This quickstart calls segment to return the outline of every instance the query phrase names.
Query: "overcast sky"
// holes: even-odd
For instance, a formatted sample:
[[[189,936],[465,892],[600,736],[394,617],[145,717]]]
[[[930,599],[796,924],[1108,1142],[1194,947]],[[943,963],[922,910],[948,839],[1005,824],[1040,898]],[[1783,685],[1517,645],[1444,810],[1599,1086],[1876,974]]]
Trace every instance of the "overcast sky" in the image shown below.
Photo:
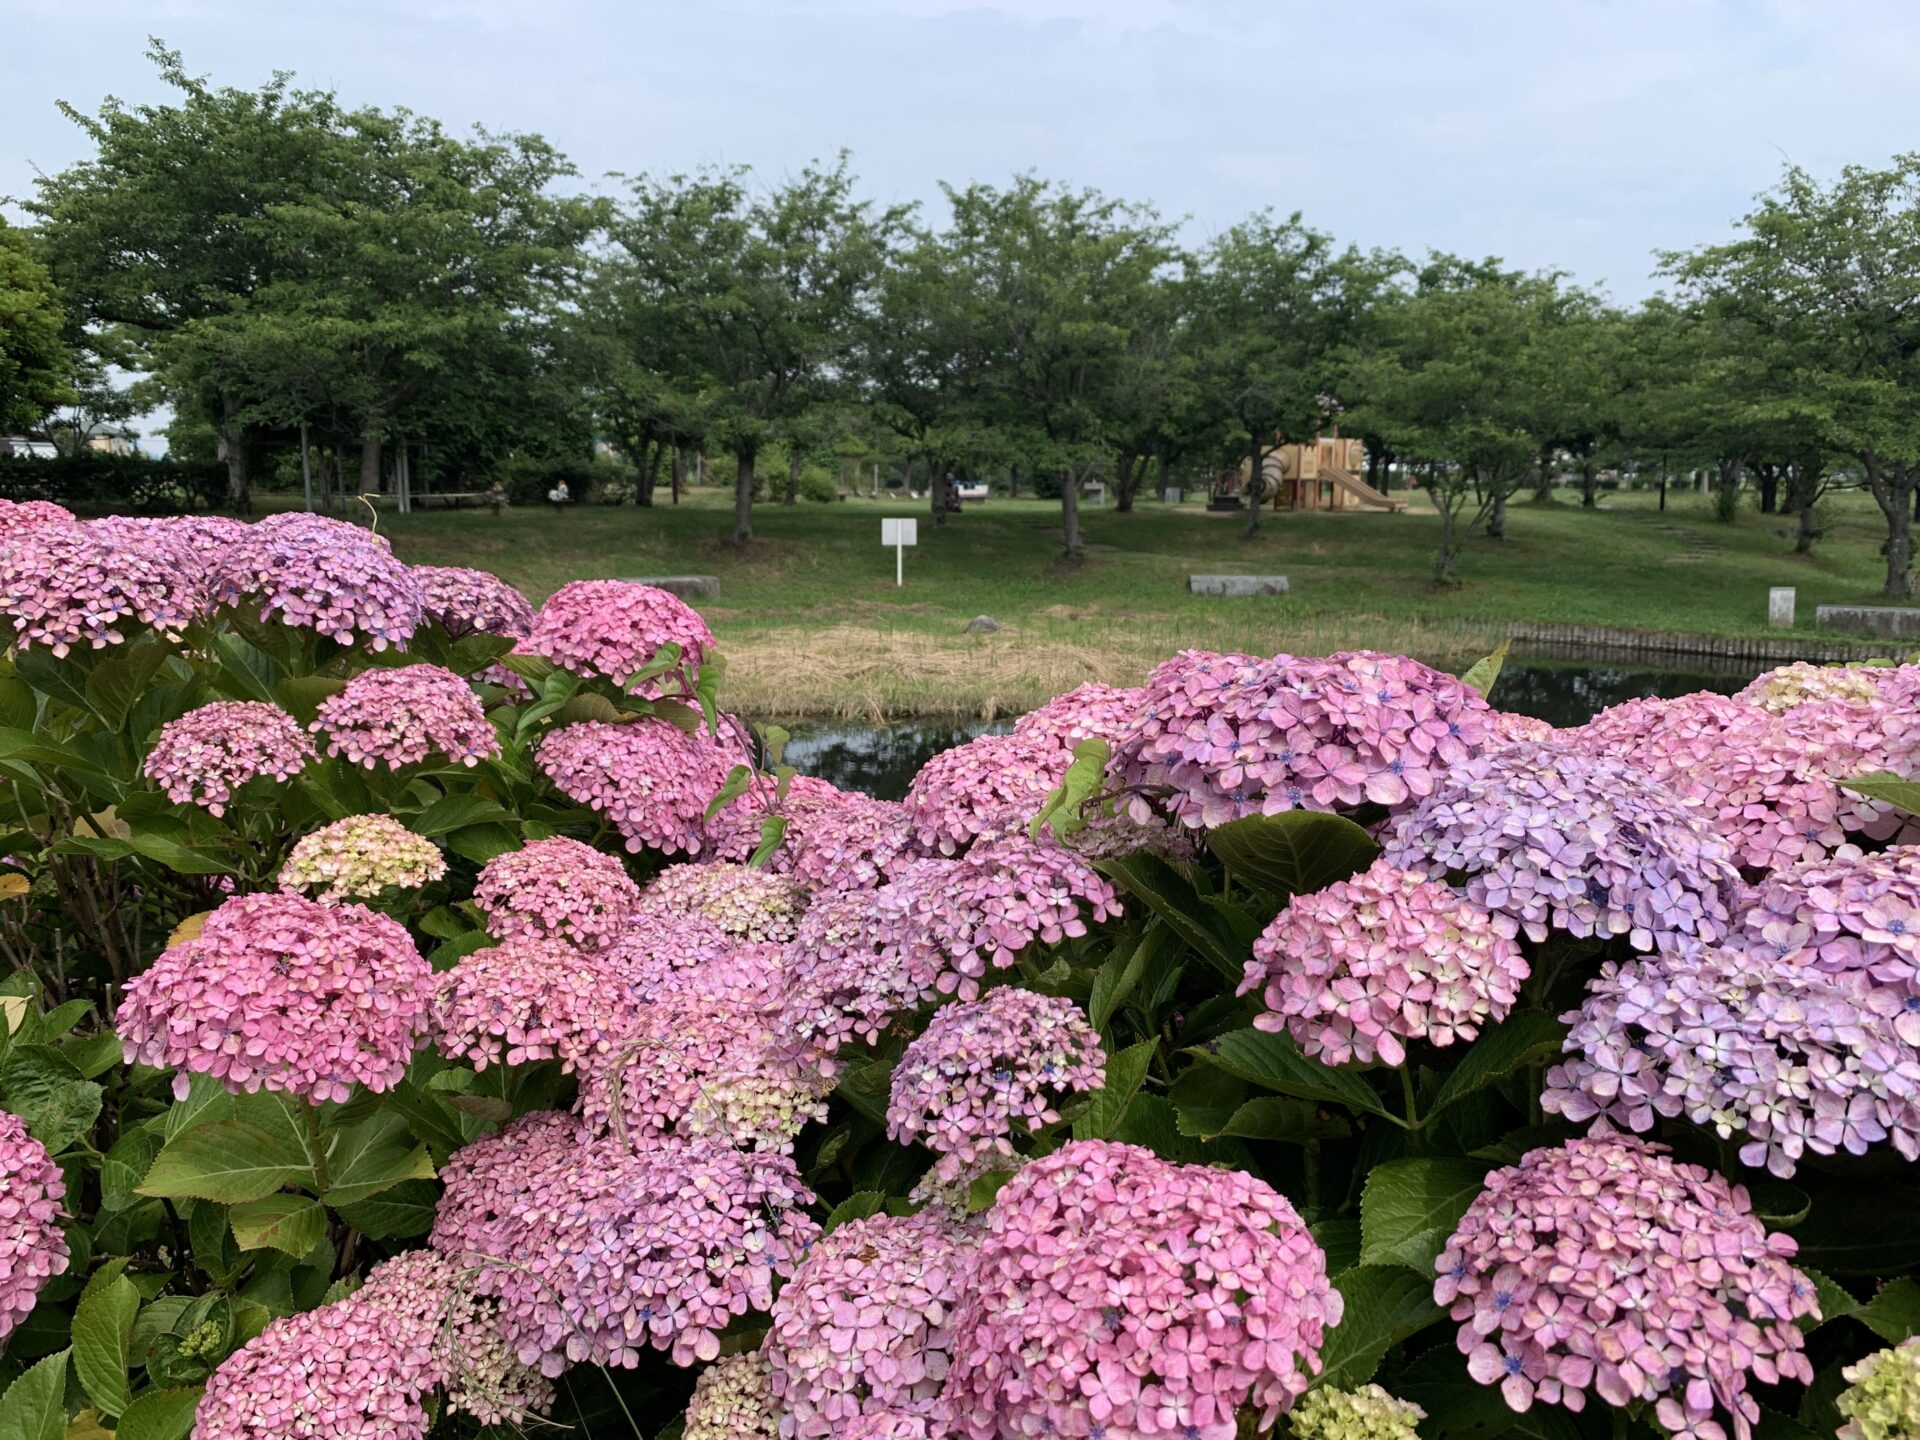
[[[408,106],[451,123],[543,132],[599,187],[607,170],[683,170],[705,162],[745,163],[772,177],[847,147],[869,192],[881,200],[934,200],[939,180],[1000,180],[1024,170],[1156,204],[1198,240],[1260,206],[1296,210],[1342,239],[1418,252],[1430,247],[1566,269],[1629,300],[1649,292],[1653,251],[1717,239],[1789,160],[1821,173],[1919,147],[1920,8],[1910,0],[1001,0],[191,0],[0,0],[0,195],[26,192],[35,166],[52,171],[84,154],[81,135],[53,108],[57,98],[91,109],[108,92],[134,102],[163,94],[141,52],[149,32],[184,52],[189,68],[225,84],[254,87],[278,67],[354,102]]]

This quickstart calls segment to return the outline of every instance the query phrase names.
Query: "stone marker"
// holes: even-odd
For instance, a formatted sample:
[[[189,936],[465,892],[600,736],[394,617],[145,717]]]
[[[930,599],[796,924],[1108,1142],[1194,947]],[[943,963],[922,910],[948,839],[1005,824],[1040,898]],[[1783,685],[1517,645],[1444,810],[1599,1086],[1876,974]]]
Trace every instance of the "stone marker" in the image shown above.
[[[1217,575],[1196,575],[1189,575],[1189,587],[1191,594],[1236,597],[1288,594],[1289,582],[1286,576]]]
[[[1179,487],[1166,487],[1162,493],[1162,502],[1169,505],[1178,505],[1184,502],[1184,491]]]
[[[1769,591],[1769,604],[1768,609],[1769,623],[1772,628],[1789,629],[1794,625],[1796,593],[1795,587],[1772,587]]]
[[[720,595],[720,586],[717,576],[701,575],[683,575],[679,576],[623,577],[630,583],[638,583],[665,590],[684,600],[701,599],[717,599]]]
[[[1816,611],[1817,625],[1851,633],[1903,638],[1920,638],[1920,608],[1856,605],[1819,605]]]
[[[982,614],[975,617],[963,626],[963,633],[991,633],[1000,631],[1003,627],[989,615]]]

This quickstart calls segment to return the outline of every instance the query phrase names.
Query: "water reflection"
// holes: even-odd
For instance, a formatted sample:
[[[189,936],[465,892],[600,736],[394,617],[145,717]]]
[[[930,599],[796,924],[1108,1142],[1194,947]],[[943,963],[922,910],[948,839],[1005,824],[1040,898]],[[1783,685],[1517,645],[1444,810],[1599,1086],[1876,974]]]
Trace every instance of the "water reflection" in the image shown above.
[[[855,724],[798,725],[793,728],[786,759],[802,773],[820,777],[841,788],[889,799],[901,798],[920,767],[933,755],[985,732],[1003,733],[1012,727],[1010,720],[989,724],[920,723],[886,726]],[[1493,695],[1500,708],[1544,719],[1557,726],[1579,725],[1602,709],[1633,698],[1677,696],[1704,689],[1728,694],[1742,687],[1761,667],[1719,672],[1655,670],[1622,665],[1509,661]]]

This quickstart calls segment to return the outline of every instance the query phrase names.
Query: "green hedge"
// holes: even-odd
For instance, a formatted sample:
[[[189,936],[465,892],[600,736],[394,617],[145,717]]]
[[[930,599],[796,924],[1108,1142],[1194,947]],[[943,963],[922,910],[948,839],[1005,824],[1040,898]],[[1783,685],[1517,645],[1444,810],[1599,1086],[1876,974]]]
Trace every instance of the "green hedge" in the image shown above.
[[[89,452],[56,458],[0,457],[0,498],[14,501],[49,500],[79,512],[101,512],[163,514],[216,507],[226,496],[226,470],[219,462],[179,462]]]

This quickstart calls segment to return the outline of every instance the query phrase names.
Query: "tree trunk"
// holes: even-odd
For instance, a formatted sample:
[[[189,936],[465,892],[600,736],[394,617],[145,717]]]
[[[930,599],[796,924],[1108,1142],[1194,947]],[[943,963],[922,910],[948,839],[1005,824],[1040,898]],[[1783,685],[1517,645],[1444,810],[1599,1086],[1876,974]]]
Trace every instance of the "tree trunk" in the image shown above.
[[[1775,514],[1777,509],[1778,491],[1781,467],[1773,463],[1764,463],[1756,466],[1757,482],[1759,493],[1759,507],[1762,514]]]
[[[1068,560],[1077,561],[1082,558],[1083,550],[1080,529],[1079,503],[1081,478],[1077,467],[1070,465],[1063,468],[1060,482],[1065,555]]]
[[[244,426],[237,419],[238,403],[232,396],[222,396],[222,419],[217,438],[217,453],[227,466],[227,500],[230,507],[240,513],[250,513],[252,508],[246,455]]]
[[[1920,469],[1904,464],[1884,465],[1876,455],[1862,456],[1869,487],[1887,522],[1888,536],[1885,548],[1886,576],[1882,594],[1889,599],[1905,599],[1911,594],[1911,509],[1920,488]]]
[[[1493,487],[1491,506],[1486,528],[1488,539],[1503,540],[1507,537],[1505,529],[1508,494],[1508,487],[1503,477],[1496,477],[1492,483]]]
[[[635,505],[642,508],[650,506],[652,500],[650,486],[652,461],[656,451],[665,442],[657,442],[651,439],[643,439],[637,450],[628,443],[622,442],[622,451],[633,461],[632,498]]]
[[[1457,538],[1455,507],[1451,504],[1443,504],[1439,491],[1436,487],[1431,493],[1442,522],[1442,534],[1441,543],[1436,555],[1434,578],[1435,584],[1445,584],[1451,579],[1459,546]]]
[[[1737,519],[1739,495],[1745,471],[1745,461],[1739,457],[1719,459],[1717,466],[1715,506],[1717,519],[1722,523],[1732,523]]]
[[[1247,524],[1243,532],[1243,538],[1252,539],[1258,535],[1264,498],[1263,447],[1256,433],[1250,443],[1250,466],[1247,494],[1249,514]]]
[[[801,467],[801,460],[797,448],[790,453],[784,500],[786,506],[791,507],[797,505],[798,483]]]
[[[756,453],[753,448],[742,446],[735,450],[737,465],[735,492],[733,541],[739,544],[746,544],[752,538],[751,515],[755,484],[755,468]]]
[[[1536,503],[1551,503],[1553,499],[1553,484],[1554,480],[1553,453],[1550,448],[1543,447],[1537,458],[1534,496]]]
[[[359,488],[361,494],[375,494],[381,490],[382,460],[382,440],[377,428],[371,425],[362,431]]]
[[[1810,554],[1818,535],[1814,512],[1821,477],[1817,466],[1802,462],[1792,465],[1788,483],[1787,504],[1796,518],[1795,554]]]
[[[1582,508],[1597,508],[1597,467],[1590,458],[1581,461]]]
[[[667,445],[665,439],[654,441],[644,473],[644,484],[642,504],[648,508],[652,508],[654,504],[660,470],[665,457]]]
[[[1163,500],[1166,493],[1170,488],[1170,473],[1171,457],[1167,448],[1163,446],[1158,454],[1157,491],[1159,497]]]
[[[675,444],[670,476],[672,503],[677,506],[680,502],[681,493],[686,477],[686,452],[683,446]]]
[[[927,465],[929,497],[933,522],[936,527],[944,527],[948,517],[947,475],[944,466],[934,457],[928,457]]]
[[[1018,464],[1009,466],[1009,499],[1019,499],[1020,470]]]

